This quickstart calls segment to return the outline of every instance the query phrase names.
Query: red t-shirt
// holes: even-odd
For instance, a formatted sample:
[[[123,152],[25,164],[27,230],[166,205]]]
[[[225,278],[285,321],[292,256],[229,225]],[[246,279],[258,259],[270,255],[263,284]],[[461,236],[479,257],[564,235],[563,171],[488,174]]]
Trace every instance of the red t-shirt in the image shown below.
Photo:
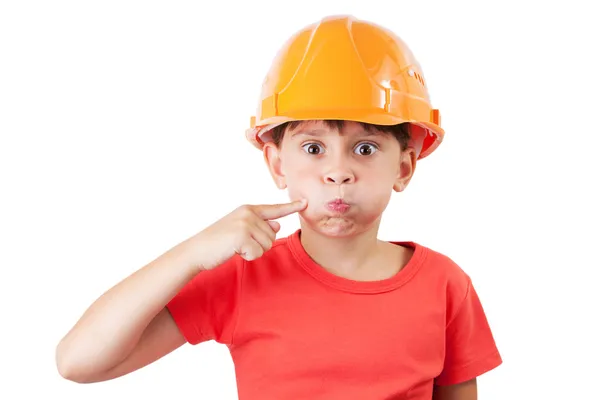
[[[459,383],[476,377],[500,365],[502,361],[480,302],[469,277],[448,257],[414,242],[394,242],[399,245],[412,247],[415,251],[407,265],[391,278],[378,281],[353,281],[330,273],[315,263],[301,246],[299,230],[290,236],[278,239],[270,250],[257,260],[248,262],[236,256],[215,269],[199,273],[167,306],[188,343],[194,344],[212,340],[228,346],[235,366],[238,395],[241,400],[324,399],[398,399],[431,400],[433,384],[445,385]]]

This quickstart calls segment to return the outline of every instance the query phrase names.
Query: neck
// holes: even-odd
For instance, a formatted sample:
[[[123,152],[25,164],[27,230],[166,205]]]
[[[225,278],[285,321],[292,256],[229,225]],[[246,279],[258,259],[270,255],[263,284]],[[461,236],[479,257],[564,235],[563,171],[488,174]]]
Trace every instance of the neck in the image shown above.
[[[369,263],[372,263],[373,257],[381,247],[381,244],[377,237],[379,224],[379,220],[369,229],[365,231],[345,237],[334,237],[326,235],[314,230],[301,220],[301,243],[305,250],[315,262],[328,270],[346,273],[356,272]]]

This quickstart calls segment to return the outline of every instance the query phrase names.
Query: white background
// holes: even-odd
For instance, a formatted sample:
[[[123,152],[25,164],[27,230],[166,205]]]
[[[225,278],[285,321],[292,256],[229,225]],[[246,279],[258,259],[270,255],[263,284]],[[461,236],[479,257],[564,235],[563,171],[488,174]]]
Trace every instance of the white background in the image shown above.
[[[242,203],[277,202],[287,199],[272,183],[259,153],[244,140],[244,131],[255,108],[262,79],[281,44],[298,29],[329,14],[350,14],[390,27],[409,44],[423,67],[434,105],[440,109],[447,136],[439,150],[419,164],[409,190],[392,198],[381,232],[381,239],[415,240],[451,256],[473,277],[505,363],[480,379],[480,399],[596,399],[599,349],[598,307],[598,213],[599,77],[597,13],[593,2],[369,1],[268,2],[256,0],[237,4],[224,3],[133,1],[4,1],[0,7],[0,268],[1,323],[0,362],[0,399],[23,399],[58,394],[61,399],[156,398],[236,399],[233,365],[225,347],[212,343],[184,347],[164,359],[129,376],[100,384],[81,385],[60,379],[54,364],[55,346],[88,306],[113,284]],[[298,228],[296,216],[284,217],[281,237]]]

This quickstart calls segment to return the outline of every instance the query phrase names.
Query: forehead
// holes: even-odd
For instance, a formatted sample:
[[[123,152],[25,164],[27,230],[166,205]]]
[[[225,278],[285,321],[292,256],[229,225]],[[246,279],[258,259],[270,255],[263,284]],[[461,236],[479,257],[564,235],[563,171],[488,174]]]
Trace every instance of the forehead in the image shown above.
[[[343,136],[387,136],[385,132],[381,131],[370,125],[352,121],[333,121],[329,120],[325,121],[318,121],[298,121],[287,129],[290,138],[303,135],[318,136],[332,134]]]

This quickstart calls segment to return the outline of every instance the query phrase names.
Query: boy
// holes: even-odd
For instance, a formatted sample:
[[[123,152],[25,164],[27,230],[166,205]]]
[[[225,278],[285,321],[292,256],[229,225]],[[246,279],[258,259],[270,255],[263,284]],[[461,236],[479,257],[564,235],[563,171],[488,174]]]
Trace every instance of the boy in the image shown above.
[[[242,206],[170,250],[99,297],[57,347],[57,364],[62,377],[79,382],[97,382],[122,376],[159,359],[186,342],[195,344],[210,340],[228,345],[234,362],[240,399],[451,399],[472,400],[477,398],[476,378],[502,363],[481,305],[469,277],[447,257],[414,242],[387,242],[376,239],[381,217],[393,191],[404,191],[412,177],[417,160],[431,154],[444,138],[437,111],[431,108],[421,69],[408,48],[390,32],[374,24],[343,16],[326,18],[294,35],[279,53],[263,85],[262,99],[246,137],[261,150],[276,187],[289,190],[290,204]],[[275,238],[281,226],[274,220],[293,213],[300,215],[300,229],[286,238]]]

